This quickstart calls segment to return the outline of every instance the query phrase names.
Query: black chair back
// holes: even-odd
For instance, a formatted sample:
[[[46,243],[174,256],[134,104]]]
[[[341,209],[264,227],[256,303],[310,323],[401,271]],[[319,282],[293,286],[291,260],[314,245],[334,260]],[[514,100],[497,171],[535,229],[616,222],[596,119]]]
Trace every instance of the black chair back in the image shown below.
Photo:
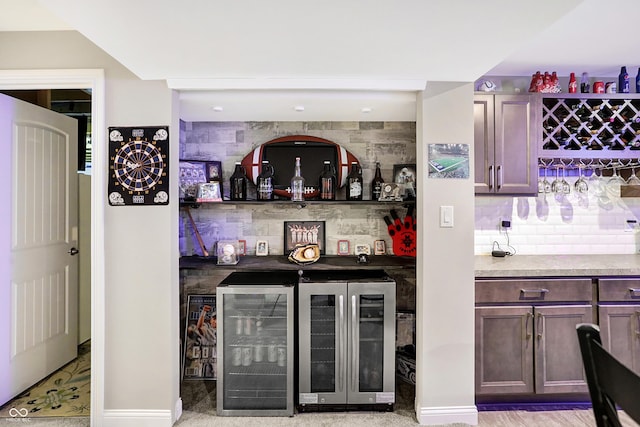
[[[626,412],[631,418],[640,424],[640,376],[621,363],[603,347],[598,326],[590,324],[578,324],[577,331],[584,367],[595,418],[598,427],[622,427],[618,415],[616,405]]]

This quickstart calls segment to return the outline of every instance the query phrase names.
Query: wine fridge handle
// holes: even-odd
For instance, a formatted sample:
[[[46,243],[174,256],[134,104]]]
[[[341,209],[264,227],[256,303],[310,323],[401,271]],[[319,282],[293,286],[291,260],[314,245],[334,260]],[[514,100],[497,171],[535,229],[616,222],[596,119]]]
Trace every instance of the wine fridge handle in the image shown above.
[[[352,297],[351,318],[352,316],[351,331],[352,340],[351,363],[352,381],[351,388],[354,393],[356,391],[357,377],[357,359],[359,355],[357,351],[357,339],[356,334],[357,322],[356,297],[354,294]]]
[[[338,340],[338,347],[339,351],[338,364],[339,390],[341,393],[344,389],[344,374],[345,376],[344,369],[344,337],[343,337],[345,325],[344,324],[344,296],[340,294],[339,299],[339,317]]]

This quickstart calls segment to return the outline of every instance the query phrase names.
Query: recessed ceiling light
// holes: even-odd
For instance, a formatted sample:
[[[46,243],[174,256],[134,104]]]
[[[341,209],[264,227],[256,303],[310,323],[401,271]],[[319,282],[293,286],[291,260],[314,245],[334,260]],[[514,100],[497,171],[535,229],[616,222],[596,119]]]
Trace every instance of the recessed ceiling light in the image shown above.
[[[362,113],[370,113],[372,110],[372,108],[368,107],[363,107],[361,110]]]
[[[305,107],[301,105],[297,105],[299,106],[294,106],[294,110],[298,112],[301,112],[305,110]]]
[[[221,112],[225,109],[221,106],[215,106],[211,108],[213,109],[213,111],[217,112]]]

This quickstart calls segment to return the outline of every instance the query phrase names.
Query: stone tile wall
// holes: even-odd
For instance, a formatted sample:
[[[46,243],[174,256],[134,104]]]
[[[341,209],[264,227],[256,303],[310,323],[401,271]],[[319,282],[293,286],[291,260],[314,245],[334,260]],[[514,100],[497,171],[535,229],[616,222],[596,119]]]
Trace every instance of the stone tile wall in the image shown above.
[[[338,143],[353,153],[362,164],[365,194],[370,194],[370,186],[377,160],[381,163],[383,178],[391,180],[394,164],[416,163],[416,133],[415,122],[182,122],[180,136],[180,158],[192,160],[222,160],[224,182],[223,191],[228,195],[228,180],[233,171],[234,164],[259,145],[275,138],[290,135],[302,134],[324,138]],[[337,241],[343,239],[350,240],[352,249],[357,242],[372,245],[376,239],[385,239],[389,251],[392,245],[383,217],[389,214],[389,205],[364,204],[360,206],[343,204],[310,205],[300,210],[296,204],[268,203],[255,204],[211,203],[190,211],[207,248],[212,248],[217,241],[228,239],[246,240],[248,254],[255,254],[256,240],[268,240],[270,254],[284,254],[284,221],[317,220],[326,222],[326,254],[334,256],[337,252]],[[185,211],[181,209],[180,238],[180,255],[202,255]],[[400,205],[396,209],[401,216],[406,210]],[[337,196],[344,199],[344,191]]]

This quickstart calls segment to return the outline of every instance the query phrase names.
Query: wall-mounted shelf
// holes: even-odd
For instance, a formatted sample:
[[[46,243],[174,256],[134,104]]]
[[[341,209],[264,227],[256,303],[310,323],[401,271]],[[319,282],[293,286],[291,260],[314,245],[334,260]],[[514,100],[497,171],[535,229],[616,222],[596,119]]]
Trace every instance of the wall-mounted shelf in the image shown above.
[[[391,201],[383,201],[367,200],[357,201],[335,200],[311,200],[300,202],[294,202],[287,200],[281,200],[263,201],[255,200],[237,201],[225,200],[221,202],[210,202],[184,201],[180,201],[180,207],[198,208],[202,206],[231,205],[262,205],[260,206],[270,205],[287,206],[296,207],[299,209],[312,205],[354,205],[369,206],[373,205],[386,206],[402,206],[406,207],[410,205],[415,205],[415,200]]]

